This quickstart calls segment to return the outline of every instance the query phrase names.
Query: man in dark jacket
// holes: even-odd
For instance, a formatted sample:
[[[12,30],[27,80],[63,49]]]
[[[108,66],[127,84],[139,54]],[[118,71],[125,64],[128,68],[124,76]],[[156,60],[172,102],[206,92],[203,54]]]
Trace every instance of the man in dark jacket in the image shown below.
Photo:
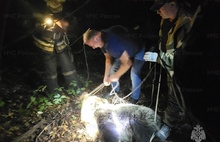
[[[137,103],[138,100],[140,96],[140,89],[141,91],[140,85],[141,83],[140,72],[144,62],[143,58],[145,49],[144,46],[144,42],[134,36],[132,38],[131,34],[128,29],[125,28],[121,26],[114,26],[100,31],[89,29],[84,33],[83,37],[84,43],[90,46],[94,49],[97,48],[101,48],[105,56],[105,71],[104,75],[103,82],[106,85],[110,85],[111,82],[113,88],[114,87],[115,87],[115,91],[118,92],[120,88],[116,86],[121,76],[124,74],[131,68],[131,73],[130,75],[132,83],[132,88],[131,103]],[[113,61],[114,58],[114,63]]]

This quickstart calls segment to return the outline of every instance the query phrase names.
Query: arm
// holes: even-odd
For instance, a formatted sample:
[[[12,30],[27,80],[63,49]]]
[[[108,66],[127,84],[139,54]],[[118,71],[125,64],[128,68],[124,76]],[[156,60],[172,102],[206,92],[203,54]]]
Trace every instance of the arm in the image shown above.
[[[170,49],[168,50],[165,52],[164,53],[161,49],[159,52],[159,58],[162,60],[158,60],[163,67],[168,69],[169,70],[173,70],[174,55],[174,49]],[[160,45],[159,46],[160,48]]]
[[[105,57],[105,71],[103,81],[103,82],[107,87],[109,84],[109,83],[108,79],[112,65],[112,61],[110,60],[112,60],[111,56],[107,53],[104,53]]]
[[[173,34],[171,34],[168,36],[167,47],[168,50],[165,52],[164,53],[161,49],[160,52],[160,56],[162,60],[162,65],[168,69],[169,70],[173,70],[174,58],[174,52],[176,55],[176,49],[180,48],[182,44],[182,41],[186,34],[186,33],[190,26],[190,22],[189,18],[184,18],[180,17],[177,21],[175,27],[173,27]],[[160,49],[160,44],[159,47]]]
[[[110,82],[113,82],[118,81],[121,76],[128,71],[132,64],[132,62],[127,52],[125,51],[124,51],[121,56],[120,58],[121,64],[118,70],[108,78],[109,83]]]

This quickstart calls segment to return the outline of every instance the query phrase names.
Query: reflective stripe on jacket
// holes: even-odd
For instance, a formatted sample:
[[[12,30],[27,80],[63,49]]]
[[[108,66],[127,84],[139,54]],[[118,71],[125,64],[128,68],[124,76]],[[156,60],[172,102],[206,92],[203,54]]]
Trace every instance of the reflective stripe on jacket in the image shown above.
[[[34,40],[34,44],[41,49],[48,52],[53,52],[55,48],[55,41],[53,40],[43,40],[39,38],[34,35],[32,36]],[[56,48],[58,51],[56,52],[59,52],[63,50],[67,45],[65,41],[65,39],[61,40],[61,41],[56,43]]]
[[[67,38],[64,30],[56,24],[54,26],[50,27],[39,28],[32,36],[34,41],[33,42],[36,46],[42,50],[50,53],[54,52],[54,50],[59,53],[60,52],[64,50],[67,46],[69,44],[68,41],[66,41]]]

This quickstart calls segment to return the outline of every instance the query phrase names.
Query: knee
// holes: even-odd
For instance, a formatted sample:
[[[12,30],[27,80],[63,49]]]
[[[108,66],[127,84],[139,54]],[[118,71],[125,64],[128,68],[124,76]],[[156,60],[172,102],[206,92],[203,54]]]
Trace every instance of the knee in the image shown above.
[[[140,76],[139,73],[133,72],[131,70],[130,78],[131,76],[131,80],[138,80],[136,79],[140,80]]]

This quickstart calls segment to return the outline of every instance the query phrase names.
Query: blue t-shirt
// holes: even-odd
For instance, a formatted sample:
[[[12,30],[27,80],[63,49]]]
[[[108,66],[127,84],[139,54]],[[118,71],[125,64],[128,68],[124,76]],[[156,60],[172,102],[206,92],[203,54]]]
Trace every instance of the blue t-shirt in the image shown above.
[[[136,54],[144,48],[144,42],[136,37],[134,33],[127,29],[119,25],[117,25],[101,31],[102,33],[102,39],[104,42],[105,43],[103,48],[101,48],[104,53],[106,52],[110,54],[112,57],[116,58],[120,58],[120,57],[124,51],[128,51],[127,52],[130,57],[130,58],[135,57]]]

